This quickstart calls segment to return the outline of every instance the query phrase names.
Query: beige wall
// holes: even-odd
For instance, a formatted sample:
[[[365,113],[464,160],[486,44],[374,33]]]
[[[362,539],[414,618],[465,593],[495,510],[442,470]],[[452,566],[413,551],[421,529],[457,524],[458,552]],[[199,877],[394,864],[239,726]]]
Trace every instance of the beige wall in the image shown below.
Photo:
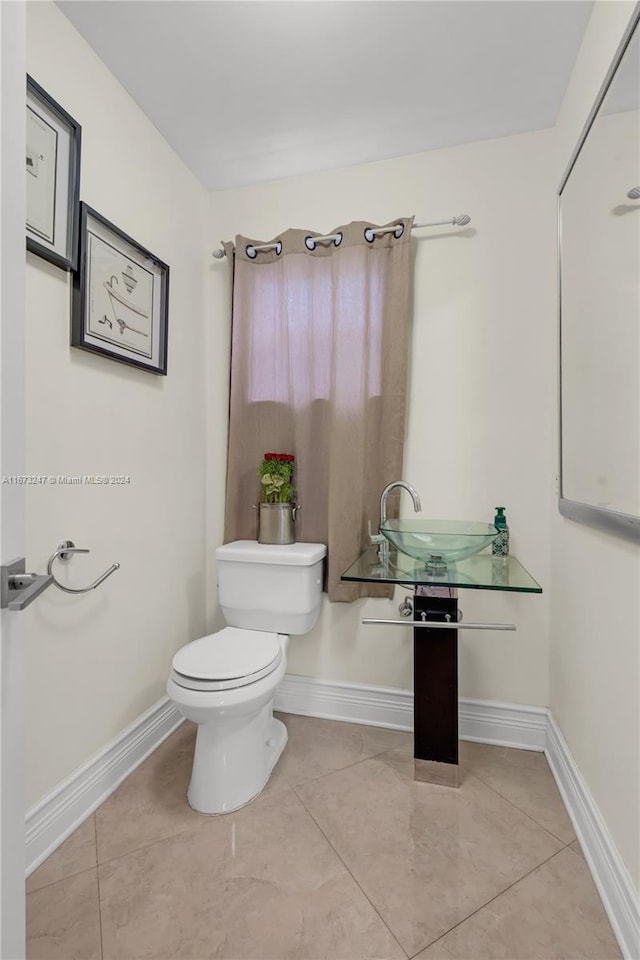
[[[81,198],[170,265],[168,377],[157,376],[69,347],[70,275],[29,254],[27,270],[27,472],[31,474],[125,474],[132,482],[125,487],[33,487],[28,490],[27,556],[31,567],[41,571],[60,540],[69,538],[92,551],[90,557],[76,557],[70,565],[77,584],[87,582],[117,559],[123,567],[94,593],[74,598],[51,588],[26,612],[28,640],[28,805],[33,804],[163,696],[172,653],[183,643],[202,634],[204,623],[204,449],[202,328],[207,259],[204,238],[206,192],[57,8],[49,3],[28,3],[28,72],[83,126]]]
[[[554,262],[555,182],[551,165],[553,132],[543,131],[340,170],[331,173],[215,193],[211,196],[210,248],[238,233],[268,239],[289,226],[325,231],[356,218],[383,223],[397,216],[415,214],[418,222],[468,212],[474,220],[467,230],[430,229],[414,233],[415,281],[409,414],[404,477],[420,490],[425,516],[492,520],[495,504],[506,504],[512,535],[512,550],[546,589],[542,597],[463,591],[460,602],[467,619],[516,622],[517,634],[476,633],[461,640],[461,694],[466,697],[533,704],[548,703],[549,534],[547,518],[555,465],[549,427],[552,418],[555,338]],[[412,688],[412,639],[409,630],[360,626],[361,616],[395,617],[402,590],[394,600],[331,604],[325,601],[320,622],[309,636],[291,641],[288,669],[293,674],[401,688]],[[228,335],[226,264],[213,261],[210,332],[218,350],[210,352],[208,419],[217,432],[211,439],[207,465],[216,491],[223,476],[226,435],[218,420],[226,396]],[[213,547],[223,539],[220,503],[209,516],[208,538]],[[214,600],[208,612],[211,627],[218,623]],[[208,580],[215,584],[215,573],[211,565]]]
[[[640,560],[637,546],[560,517],[555,500],[551,507],[552,571],[550,706],[636,885],[640,882],[640,838],[639,834],[640,784],[639,701],[640,675],[638,640],[640,633]],[[555,175],[557,186],[563,173],[631,15],[634,3],[596,3],[557,124],[558,146]]]

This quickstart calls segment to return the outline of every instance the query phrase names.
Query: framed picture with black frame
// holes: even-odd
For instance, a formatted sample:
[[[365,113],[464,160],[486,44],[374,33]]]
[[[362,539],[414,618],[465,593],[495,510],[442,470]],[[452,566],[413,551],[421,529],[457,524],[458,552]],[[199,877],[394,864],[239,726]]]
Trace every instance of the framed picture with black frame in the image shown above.
[[[26,99],[26,245],[28,250],[67,270],[74,270],[77,266],[81,139],[81,126],[38,84],[27,74]]]
[[[169,266],[82,201],[80,205],[80,240],[78,269],[73,276],[71,345],[160,375],[167,375]]]

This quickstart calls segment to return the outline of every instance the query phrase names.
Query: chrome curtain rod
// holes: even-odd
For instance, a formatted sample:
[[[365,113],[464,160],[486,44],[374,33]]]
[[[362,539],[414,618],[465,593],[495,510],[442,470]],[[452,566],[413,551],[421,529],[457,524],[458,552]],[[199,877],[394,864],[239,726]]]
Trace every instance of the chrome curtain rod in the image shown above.
[[[465,226],[471,222],[471,217],[467,214],[460,214],[446,220],[424,223],[414,223],[411,230],[444,225]],[[401,225],[394,225],[376,229],[368,228],[365,232],[366,237],[371,243],[376,236],[398,231]],[[309,238],[313,245],[308,248],[312,250],[317,242],[334,240],[340,242],[342,238],[341,234],[337,233],[329,235]],[[270,244],[255,245],[249,248],[256,252],[281,248],[281,242]],[[217,259],[222,259],[226,252],[222,249],[212,251],[212,256]],[[396,236],[401,236],[403,229]]]

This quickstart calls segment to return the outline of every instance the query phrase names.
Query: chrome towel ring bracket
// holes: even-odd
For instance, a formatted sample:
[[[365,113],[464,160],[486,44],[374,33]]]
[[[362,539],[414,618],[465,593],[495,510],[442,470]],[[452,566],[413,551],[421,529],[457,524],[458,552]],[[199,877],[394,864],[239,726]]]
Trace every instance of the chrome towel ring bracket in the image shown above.
[[[58,582],[53,571],[53,564],[56,559],[66,562],[72,559],[72,555],[79,553],[88,553],[91,551],[86,548],[77,548],[72,540],[65,540],[60,543],[55,551],[49,559],[47,567],[47,573],[53,577],[53,583],[62,591],[73,594],[80,594],[91,591],[97,587],[113,573],[120,568],[120,564],[116,562],[93,582],[88,586],[84,588],[72,588],[64,585]]]

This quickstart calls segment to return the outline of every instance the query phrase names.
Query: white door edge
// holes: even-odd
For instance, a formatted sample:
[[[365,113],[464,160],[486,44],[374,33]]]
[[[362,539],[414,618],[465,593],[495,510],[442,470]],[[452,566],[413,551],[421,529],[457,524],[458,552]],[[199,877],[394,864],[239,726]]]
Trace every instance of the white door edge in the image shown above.
[[[2,216],[0,244],[0,477],[25,474],[25,438],[24,434],[25,380],[25,194],[25,65],[26,5],[22,2],[0,3],[0,109],[2,128],[0,179]],[[3,960],[22,960],[25,955],[24,829],[24,698],[25,684],[24,623],[25,613],[2,610],[0,618],[0,955]],[[25,554],[25,495],[23,486],[0,483],[0,556],[2,564]]]

